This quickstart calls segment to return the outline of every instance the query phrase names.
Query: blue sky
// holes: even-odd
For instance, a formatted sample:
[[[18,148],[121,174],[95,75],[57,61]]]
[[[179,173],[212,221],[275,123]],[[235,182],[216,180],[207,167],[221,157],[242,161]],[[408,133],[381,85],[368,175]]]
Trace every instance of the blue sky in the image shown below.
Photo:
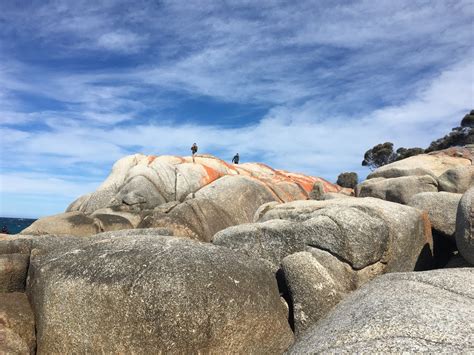
[[[0,216],[36,217],[62,212],[77,196],[94,190],[108,174],[114,161],[131,153],[186,155],[192,142],[198,142],[201,151],[229,160],[239,151],[242,161],[261,161],[276,167],[324,177],[332,181],[343,171],[357,171],[362,177],[368,172],[360,166],[365,151],[380,142],[391,141],[398,147],[426,146],[458,125],[464,114],[473,107],[474,51],[474,2],[468,1],[240,1],[26,1],[0,0],[0,198]]]

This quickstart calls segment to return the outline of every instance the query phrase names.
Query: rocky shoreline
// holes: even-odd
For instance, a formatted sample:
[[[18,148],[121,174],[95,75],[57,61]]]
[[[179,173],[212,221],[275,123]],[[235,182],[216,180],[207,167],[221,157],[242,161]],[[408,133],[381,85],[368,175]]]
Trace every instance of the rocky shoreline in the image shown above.
[[[471,150],[465,146],[410,157],[377,169],[353,191],[318,178],[274,169],[262,164],[230,165],[212,156],[182,157],[132,155],[118,161],[106,181],[94,192],[79,198],[70,205],[65,213],[40,219],[17,236],[0,236],[0,353],[286,353],[295,354],[334,352],[443,352],[468,353],[474,351],[474,337],[469,325],[474,323],[474,204],[474,168]]]

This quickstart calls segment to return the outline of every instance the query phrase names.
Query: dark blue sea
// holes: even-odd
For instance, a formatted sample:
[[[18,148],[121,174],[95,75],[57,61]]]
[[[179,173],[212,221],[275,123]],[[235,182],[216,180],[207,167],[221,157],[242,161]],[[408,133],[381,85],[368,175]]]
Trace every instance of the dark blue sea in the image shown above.
[[[0,217],[0,232],[2,231],[5,226],[8,231],[8,234],[16,234],[18,233],[32,224],[36,219],[18,218],[12,218]]]

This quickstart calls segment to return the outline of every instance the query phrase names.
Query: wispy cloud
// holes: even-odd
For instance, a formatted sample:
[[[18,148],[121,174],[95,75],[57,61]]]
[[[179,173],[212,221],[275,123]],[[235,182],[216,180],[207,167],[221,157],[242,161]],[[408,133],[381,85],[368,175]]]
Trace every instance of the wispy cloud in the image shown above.
[[[199,141],[202,150],[229,158],[238,150],[244,160],[260,160],[279,167],[323,176],[332,180],[343,170],[365,171],[359,165],[365,150],[382,141],[389,140],[400,146],[424,146],[456,125],[466,110],[472,108],[474,70],[472,60],[474,4],[470,0],[428,2],[418,1],[377,2],[287,1],[234,2],[134,1],[109,0],[96,3],[48,1],[25,4],[5,3],[0,14],[0,91],[1,167],[9,185],[29,193],[36,177],[52,188],[59,173],[63,190],[74,190],[78,175],[90,178],[91,187],[106,175],[113,161],[126,154],[139,151],[146,153],[187,154],[190,142]],[[1,196],[13,196],[14,192],[2,182]],[[51,192],[46,185],[38,189]],[[19,184],[11,183],[17,175]]]

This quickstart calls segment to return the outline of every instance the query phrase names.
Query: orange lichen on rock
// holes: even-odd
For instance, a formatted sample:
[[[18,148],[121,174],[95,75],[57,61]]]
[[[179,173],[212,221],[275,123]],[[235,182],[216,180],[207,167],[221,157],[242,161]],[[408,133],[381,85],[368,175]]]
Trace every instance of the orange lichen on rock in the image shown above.
[[[203,186],[206,185],[223,176],[223,175],[216,170],[204,164],[200,164],[204,169],[206,172],[207,175],[208,176],[204,177],[204,181],[202,182]]]
[[[150,165],[156,158],[157,157],[153,155],[149,155],[147,158],[147,165]]]
[[[428,213],[425,211],[422,212],[422,217],[424,233],[426,240],[426,242],[431,246],[429,247],[433,248],[432,229],[431,222],[429,218]]]

